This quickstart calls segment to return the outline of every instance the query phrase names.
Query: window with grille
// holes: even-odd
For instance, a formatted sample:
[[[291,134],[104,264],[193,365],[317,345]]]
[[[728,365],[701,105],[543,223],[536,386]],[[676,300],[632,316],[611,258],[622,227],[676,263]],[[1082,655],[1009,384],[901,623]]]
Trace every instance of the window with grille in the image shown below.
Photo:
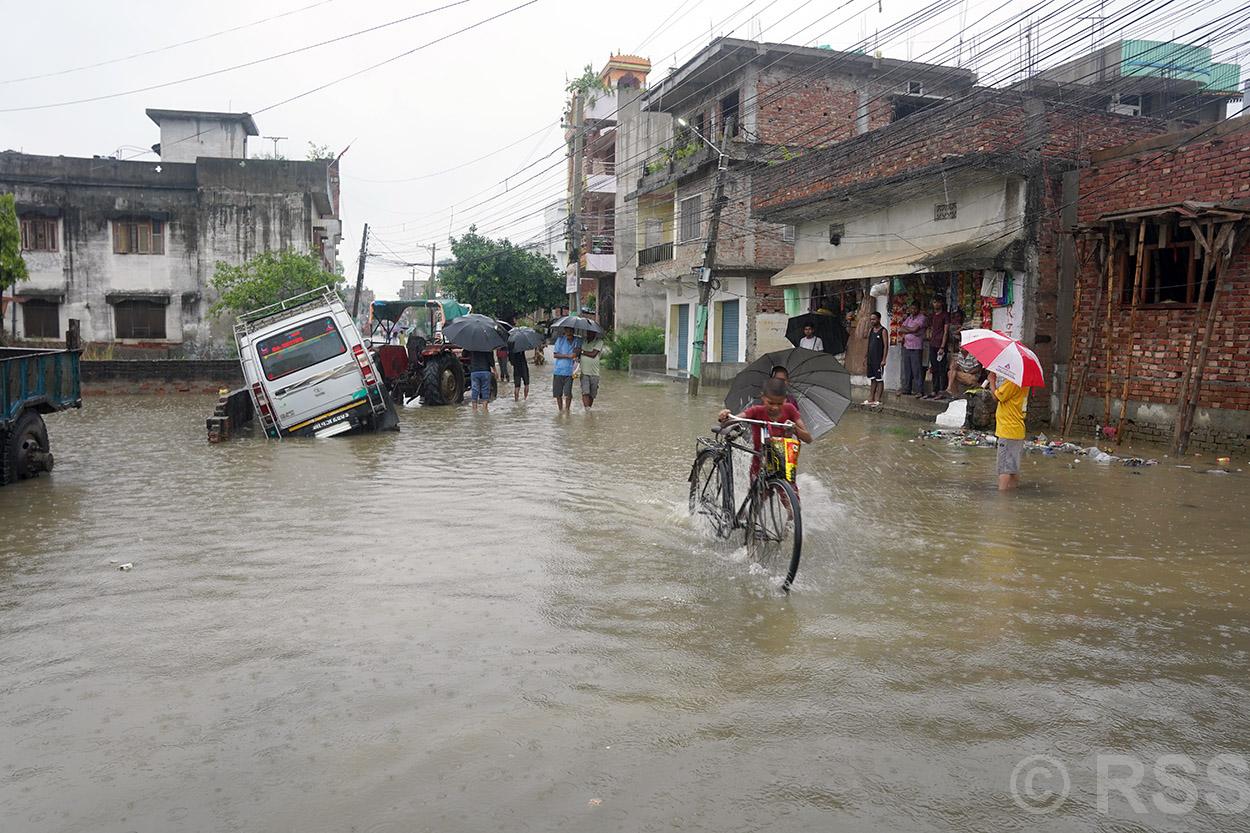
[[[114,302],[115,320],[115,337],[122,339],[164,339],[166,335],[165,319],[166,315],[166,306],[159,302],[135,299]]]
[[[143,219],[141,220],[113,221],[113,230],[114,254],[164,254],[164,245],[163,222],[158,220]]]
[[[954,201],[947,203],[937,203],[934,207],[934,220],[937,221],[956,219],[957,215],[957,205]]]
[[[784,242],[791,243],[795,242],[796,238],[796,225],[788,224],[783,226],[782,238]]]
[[[57,220],[51,218],[33,217],[31,218],[22,218],[20,222],[21,240],[21,248],[25,251],[58,251],[58,229]]]
[[[697,195],[680,201],[680,211],[679,242],[686,242],[697,239],[701,236],[702,230],[701,220],[702,208],[702,195]]]
[[[59,316],[59,302],[40,299],[29,299],[22,304],[23,322],[25,337],[29,339],[35,338],[60,339]]]
[[[836,246],[840,244],[845,233],[845,225],[842,223],[831,223],[829,226],[829,244]]]

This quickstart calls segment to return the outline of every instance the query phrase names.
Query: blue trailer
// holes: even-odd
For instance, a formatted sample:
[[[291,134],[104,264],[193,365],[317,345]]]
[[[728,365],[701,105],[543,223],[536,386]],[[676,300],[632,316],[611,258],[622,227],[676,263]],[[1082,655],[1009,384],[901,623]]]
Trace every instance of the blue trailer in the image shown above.
[[[14,348],[0,348],[0,486],[53,470],[53,460],[43,415],[81,406],[80,350]]]

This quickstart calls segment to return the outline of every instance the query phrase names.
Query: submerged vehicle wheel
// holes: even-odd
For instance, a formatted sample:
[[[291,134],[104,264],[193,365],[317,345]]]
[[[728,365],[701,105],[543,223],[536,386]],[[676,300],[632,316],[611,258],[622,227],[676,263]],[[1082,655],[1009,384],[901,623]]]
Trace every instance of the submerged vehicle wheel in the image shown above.
[[[0,443],[0,483],[10,483],[36,476],[41,471],[51,471],[53,467],[53,458],[50,452],[47,431],[41,416],[33,411],[27,411],[18,418],[14,427]]]
[[[424,371],[421,392],[422,401],[426,405],[443,405],[459,403],[463,398],[464,374],[458,358],[448,352],[431,358]]]

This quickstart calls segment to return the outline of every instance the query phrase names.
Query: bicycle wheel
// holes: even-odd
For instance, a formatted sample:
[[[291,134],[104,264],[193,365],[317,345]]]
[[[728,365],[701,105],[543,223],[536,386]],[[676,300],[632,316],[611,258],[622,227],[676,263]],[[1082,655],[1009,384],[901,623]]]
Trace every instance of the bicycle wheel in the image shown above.
[[[690,474],[689,510],[693,516],[707,518],[717,536],[722,538],[729,533],[732,511],[728,508],[729,496],[726,480],[725,463],[722,455],[712,450],[704,450],[698,454]]]
[[[780,478],[770,478],[754,488],[746,522],[745,541],[750,559],[770,569],[786,568],[782,589],[788,591],[796,575],[801,555],[802,541],[802,524],[800,506],[797,494],[789,482]]]

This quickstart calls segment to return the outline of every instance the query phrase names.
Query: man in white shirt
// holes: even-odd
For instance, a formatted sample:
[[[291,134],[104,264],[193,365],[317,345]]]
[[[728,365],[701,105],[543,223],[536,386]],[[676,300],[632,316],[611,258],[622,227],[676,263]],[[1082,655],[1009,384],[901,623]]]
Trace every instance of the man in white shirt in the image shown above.
[[[820,352],[824,352],[824,347],[822,339],[816,336],[814,327],[809,324],[804,326],[803,331],[803,336],[800,340],[799,347]]]

